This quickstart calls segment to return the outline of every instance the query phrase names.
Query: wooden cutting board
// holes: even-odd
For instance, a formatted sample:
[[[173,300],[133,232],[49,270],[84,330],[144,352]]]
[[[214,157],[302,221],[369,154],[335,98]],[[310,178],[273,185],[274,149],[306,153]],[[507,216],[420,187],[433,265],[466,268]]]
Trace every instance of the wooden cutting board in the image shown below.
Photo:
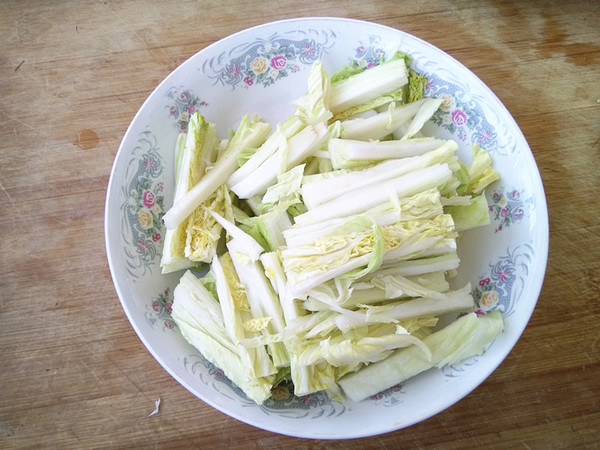
[[[600,4],[597,0],[568,2],[487,0],[298,2],[198,1],[12,1],[4,1],[0,7],[0,372],[0,447],[74,448],[103,447],[298,448],[598,448],[600,444],[600,191]],[[120,141],[136,111],[155,86],[178,65],[209,44],[236,31],[268,21],[299,16],[342,16],[370,20],[407,31],[441,48],[466,65],[489,86],[513,114],[532,148],[544,182],[550,215],[550,253],[544,287],[529,325],[513,351],[496,372],[469,396],[447,410],[408,429],[354,441],[303,440],[270,433],[231,419],[195,398],[166,373],[144,347],[124,315],[110,278],[104,247],[103,209],[110,170]],[[160,397],[160,412],[148,418]]]

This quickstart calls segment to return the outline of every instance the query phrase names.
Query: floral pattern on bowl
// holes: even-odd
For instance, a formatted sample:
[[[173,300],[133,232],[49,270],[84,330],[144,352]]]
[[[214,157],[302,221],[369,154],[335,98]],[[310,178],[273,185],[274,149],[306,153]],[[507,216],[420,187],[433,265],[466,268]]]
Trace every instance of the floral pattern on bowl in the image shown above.
[[[219,82],[232,88],[242,85],[247,87],[260,85],[264,87],[271,86],[277,81],[301,70],[301,66],[311,67],[312,63],[320,58],[329,46],[330,42],[335,36],[327,31],[317,31],[309,28],[308,30],[287,35],[275,33],[266,39],[262,38],[248,42],[234,48],[228,52],[221,53],[218,57],[210,59],[201,69],[206,73],[210,73],[209,78],[213,79],[215,83]]]
[[[387,407],[394,406],[398,405],[402,403],[402,396],[406,391],[403,384],[397,384],[374,395],[368,399],[378,405],[380,404]]]
[[[323,416],[338,416],[344,413],[345,409],[343,403],[333,400],[324,392],[320,392],[300,397],[293,396],[293,385],[285,381],[272,389],[272,397],[266,400],[262,405],[258,405],[247,397],[244,392],[227,378],[223,371],[207,360],[200,354],[193,354],[183,358],[182,364],[192,373],[197,374],[204,383],[211,386],[223,395],[234,396],[246,407],[256,408],[266,415],[275,415],[288,418],[303,418],[307,417],[316,418]],[[211,378],[203,377],[204,369],[210,374]]]
[[[499,232],[513,224],[519,224],[528,216],[530,208],[533,206],[533,199],[529,197],[525,199],[522,191],[515,189],[511,189],[505,191],[495,190],[490,197],[489,206],[489,211],[492,219],[496,224],[495,231]]]
[[[433,97],[442,99],[443,101],[440,107],[432,117],[432,122],[455,136],[457,140],[476,144],[489,151],[496,148],[497,134],[494,128],[488,121],[478,101],[471,96],[467,86],[441,79],[435,73],[427,73],[427,95]]]
[[[163,331],[172,330],[176,327],[176,323],[171,317],[173,298],[171,289],[167,288],[149,303],[147,308],[146,319],[153,328],[162,330]]]
[[[371,37],[368,43],[361,43],[355,50],[354,55],[350,58],[358,67],[369,68],[375,66],[386,60],[386,53],[376,38]]]
[[[505,318],[514,312],[515,302],[521,294],[523,286],[530,271],[530,267],[535,258],[534,249],[529,245],[523,245],[515,248],[508,248],[505,255],[501,256],[494,263],[490,263],[488,272],[481,276],[478,283],[473,292],[478,308],[475,313],[482,315],[492,310],[500,310]]]
[[[177,88],[173,87],[167,92],[166,97],[171,100],[165,106],[169,113],[169,115],[178,131],[182,132],[186,132],[191,115],[203,108],[205,108],[209,106],[207,102],[194,95],[189,89],[182,87]]]
[[[127,167],[126,182],[122,189],[123,201],[121,207],[122,237],[124,244],[123,249],[127,259],[127,270],[136,280],[143,276],[155,266],[160,258],[164,228],[162,217],[165,211],[163,168],[162,158],[156,139],[150,131],[145,131],[139,137]]]

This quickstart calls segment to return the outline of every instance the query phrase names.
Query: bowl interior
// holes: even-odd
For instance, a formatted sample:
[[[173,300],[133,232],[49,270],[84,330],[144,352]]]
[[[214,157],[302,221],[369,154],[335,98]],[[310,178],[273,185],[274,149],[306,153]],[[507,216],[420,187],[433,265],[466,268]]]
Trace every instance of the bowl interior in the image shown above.
[[[548,221],[544,192],[535,160],[518,126],[501,102],[474,74],[444,52],[409,34],[373,23],[337,18],[307,18],[274,22],[236,33],[200,51],[168,76],[145,101],[126,132],[114,162],[107,193],[105,217],[105,240],[111,273],[122,306],[137,334],[157,361],[187,389],[217,409],[246,423],[279,433],[310,438],[352,438],[378,434],[409,426],[442,411],[472,391],[501,363],[523,332],[537,301],[545,270],[548,246]],[[234,129],[244,113],[256,114],[275,125],[294,111],[291,102],[305,92],[308,69],[319,58],[330,73],[352,60],[367,67],[398,50],[412,55],[414,69],[428,76],[427,95],[445,99],[443,105],[426,127],[429,134],[458,141],[460,158],[468,163],[473,142],[489,151],[502,178],[487,190],[491,225],[465,233],[458,246],[461,265],[456,283],[470,282],[481,311],[500,309],[505,319],[505,330],[484,355],[442,370],[432,370],[360,403],[334,401],[319,393],[301,398],[292,396],[288,387],[282,385],[268,402],[257,407],[215,367],[184,341],[169,314],[173,290],[181,274],[162,275],[159,266],[164,230],[161,217],[171,205],[173,192],[173,156],[176,134],[186,130],[189,115],[197,110],[217,126],[219,137],[226,137],[229,129]]]

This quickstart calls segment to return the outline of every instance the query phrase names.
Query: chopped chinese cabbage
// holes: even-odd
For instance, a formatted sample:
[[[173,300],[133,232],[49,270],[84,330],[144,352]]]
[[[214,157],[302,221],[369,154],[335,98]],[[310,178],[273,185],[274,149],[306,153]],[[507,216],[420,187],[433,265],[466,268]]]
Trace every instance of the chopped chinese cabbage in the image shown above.
[[[468,167],[469,183],[467,189],[467,193],[475,195],[479,194],[490,184],[499,179],[499,175],[492,167],[492,159],[488,152],[476,144],[473,144],[473,159],[472,164]]]
[[[195,260],[211,262],[209,273],[200,278],[186,271],[175,291],[174,315],[184,337],[259,404],[269,397],[271,388],[284,379],[291,380],[298,397],[324,390],[332,399],[359,401],[424,370],[454,363],[482,352],[502,329],[502,316],[495,311],[480,319],[474,315],[475,301],[468,283],[456,290],[451,280],[460,264],[457,251],[459,233],[489,223],[488,205],[483,189],[498,178],[489,154],[474,144],[473,159],[468,168],[459,158],[457,141],[425,136],[426,124],[441,105],[441,99],[426,97],[427,78],[411,69],[411,56],[398,52],[371,69],[352,62],[330,76],[318,60],[308,73],[306,94],[296,100],[294,114],[272,126],[246,115],[229,140],[216,140],[213,126],[197,115],[192,118],[187,135],[178,135],[175,155],[177,184],[174,206],[165,214],[167,254],[180,228],[186,237],[170,267],[174,270],[189,267]],[[442,329],[437,328],[455,314],[465,314]]]
[[[252,366],[247,365],[238,352],[238,346],[231,339],[227,332],[219,303],[204,287],[192,272],[186,270],[174,292],[174,298],[172,310],[172,317],[186,340],[200,351],[206,359],[222,370],[229,379],[242,389],[249,398],[260,404],[270,397],[273,378],[269,376],[257,376]]]
[[[348,398],[354,401],[360,401],[385,389],[402,382],[418,374],[434,367],[439,367],[450,364],[456,364],[469,357],[481,354],[486,348],[500,333],[503,327],[501,313],[495,311],[479,318],[473,313],[462,316],[442,329],[426,337],[423,341],[429,348],[431,352],[430,358],[418,347],[411,347],[399,350],[385,360],[369,365],[354,373],[349,374],[337,381]]]
[[[237,167],[237,156],[243,149],[256,147],[264,142],[271,129],[270,125],[255,118],[251,119],[245,115],[234,135],[229,142],[227,148],[216,164],[188,191],[180,198],[174,204],[162,217],[167,229],[173,229],[182,222],[220,186],[225,183]]]
[[[215,253],[220,236],[221,227],[210,215],[210,210],[215,210],[224,215],[230,215],[230,203],[229,194],[225,189],[221,189],[194,210],[189,217],[173,229],[167,229],[165,233],[165,242],[161,259],[162,272],[166,273],[189,268],[198,262],[210,262]],[[215,160],[219,143],[214,125],[208,122],[198,112],[191,116],[185,141],[181,138],[178,139],[175,154],[175,187],[174,202],[180,201],[205,173]]]

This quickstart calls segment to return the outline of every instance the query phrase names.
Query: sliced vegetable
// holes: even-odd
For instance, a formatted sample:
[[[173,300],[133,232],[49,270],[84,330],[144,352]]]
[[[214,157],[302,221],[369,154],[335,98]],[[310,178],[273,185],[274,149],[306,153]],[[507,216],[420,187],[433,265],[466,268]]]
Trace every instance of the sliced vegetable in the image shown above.
[[[217,244],[220,237],[221,227],[210,215],[209,211],[214,210],[226,216],[231,216],[231,203],[226,189],[219,189],[208,198],[192,212],[193,213],[175,228],[166,230],[161,263],[162,272],[166,273],[189,268],[198,263],[209,262],[216,253]],[[219,141],[216,136],[215,126],[196,113],[191,116],[188,128],[188,134],[179,134],[175,155],[175,178],[176,182],[174,196],[175,202],[180,201],[196,183],[200,180],[216,158]]]
[[[332,83],[330,88],[329,105],[331,112],[336,113],[358,105],[367,103],[372,100],[383,95],[397,90],[408,83],[408,72],[404,60],[400,59],[392,59],[368,70],[353,74],[337,82]]]
[[[327,139],[329,135],[328,128],[322,123],[318,123],[314,125],[308,125],[292,137],[274,153],[263,162],[256,169],[235,185],[230,186],[231,189],[238,197],[246,199],[265,192],[270,185],[274,184],[278,174],[285,172],[289,169],[301,163],[320,147]],[[248,162],[252,163],[252,157]]]
[[[172,309],[172,317],[186,340],[199,349],[205,358],[222,370],[229,379],[242,389],[247,396],[259,404],[263,403],[271,394],[273,377],[257,376],[253,367],[246,364],[238,354],[238,347],[231,339],[225,328],[223,316],[218,302],[202,284],[191,272],[186,271],[174,291],[174,299]]]
[[[412,138],[414,139],[381,141],[365,141],[349,139],[329,139],[328,148],[334,169],[353,169],[375,164],[384,160],[403,158],[422,155],[438,148],[443,144],[443,140],[432,138]]]
[[[488,152],[476,144],[473,144],[473,159],[472,164],[468,167],[469,183],[467,189],[467,193],[475,195],[479,194],[490,184],[499,179],[499,174],[491,167],[492,163],[492,159]]]
[[[270,131],[270,125],[256,119],[251,119],[246,114],[224,153],[210,170],[164,214],[163,219],[167,229],[173,229],[182,222],[221,185],[224,184],[237,167],[237,155],[247,147],[256,147],[263,143]]]
[[[390,387],[400,383],[418,374],[434,367],[439,367],[449,364],[455,364],[471,356],[481,354],[486,348],[502,331],[502,316],[496,311],[478,318],[474,313],[464,315],[441,330],[434,333],[424,339],[424,343],[431,349],[431,357],[427,356],[419,347],[411,347],[399,350],[383,361],[366,366],[357,372],[346,375],[338,381],[347,397],[354,401],[361,401]]]

